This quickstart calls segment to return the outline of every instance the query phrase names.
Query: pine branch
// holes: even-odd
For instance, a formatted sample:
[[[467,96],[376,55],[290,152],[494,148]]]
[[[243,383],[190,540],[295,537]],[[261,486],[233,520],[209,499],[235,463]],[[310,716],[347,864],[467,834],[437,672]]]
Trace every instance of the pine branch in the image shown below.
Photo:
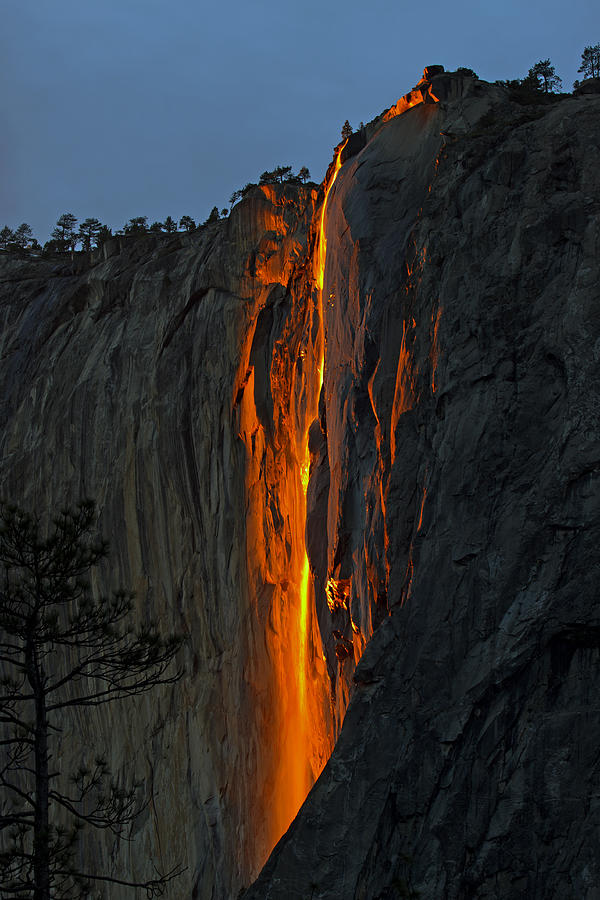
[[[176,866],[164,875],[162,875],[157,871],[158,877],[144,882],[130,881],[107,876],[92,875],[87,873],[66,871],[59,871],[55,874],[66,875],[86,881],[101,882],[120,885],[135,888],[145,889],[147,898],[151,898],[162,895],[168,883],[186,871],[187,867]]]

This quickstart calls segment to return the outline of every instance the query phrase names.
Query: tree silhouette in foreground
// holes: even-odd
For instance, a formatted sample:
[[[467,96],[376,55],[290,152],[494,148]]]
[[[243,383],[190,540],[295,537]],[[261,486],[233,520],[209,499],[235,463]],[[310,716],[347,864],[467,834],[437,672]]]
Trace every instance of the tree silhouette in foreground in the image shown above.
[[[144,888],[149,897],[161,894],[167,882],[180,873],[178,868],[141,882],[116,879],[107,874],[82,871],[74,858],[81,830],[87,825],[121,837],[146,804],[140,799],[140,782],[125,786],[112,777],[105,760],[98,754],[92,761],[83,758],[77,772],[60,772],[60,756],[53,752],[54,742],[69,711],[88,709],[146,692],[158,684],[171,684],[182,674],[171,667],[181,642],[176,636],[162,637],[153,622],[136,630],[129,624],[133,595],[121,590],[109,598],[94,596],[86,577],[107,555],[107,542],[93,540],[94,503],[86,500],[71,510],[63,510],[43,533],[38,517],[4,504],[0,504],[0,782],[0,897],[40,900],[89,896],[90,885],[102,882]]]

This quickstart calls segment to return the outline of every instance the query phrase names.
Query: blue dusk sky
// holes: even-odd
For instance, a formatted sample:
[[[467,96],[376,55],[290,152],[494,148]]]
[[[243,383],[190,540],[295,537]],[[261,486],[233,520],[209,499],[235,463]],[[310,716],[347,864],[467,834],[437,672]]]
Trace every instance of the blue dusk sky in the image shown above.
[[[305,0],[299,3],[261,0],[2,0],[1,59],[2,72],[0,152],[0,226],[29,223],[40,241],[45,241],[61,212],[72,212],[80,219],[93,215],[117,230],[131,216],[146,215],[149,222],[186,214],[203,221],[213,206],[227,207],[231,192],[278,165],[308,166],[315,181],[322,180],[345,118],[354,126],[375,116],[413,86],[427,64],[470,67],[487,80],[523,77],[536,60],[550,58],[568,91],[576,77],[583,47],[600,41],[600,3],[596,0],[537,0],[394,2],[390,0]]]

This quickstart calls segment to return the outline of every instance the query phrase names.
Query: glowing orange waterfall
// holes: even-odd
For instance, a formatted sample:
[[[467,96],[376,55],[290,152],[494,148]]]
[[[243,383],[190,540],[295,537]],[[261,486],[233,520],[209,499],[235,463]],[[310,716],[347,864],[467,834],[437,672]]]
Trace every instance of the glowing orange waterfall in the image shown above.
[[[248,257],[244,277],[248,292],[248,318],[242,329],[242,350],[232,397],[232,411],[239,419],[239,435],[245,447],[245,489],[246,583],[249,611],[245,633],[248,647],[243,700],[251,704],[249,740],[236,788],[240,798],[240,820],[251,824],[240,838],[251,868],[260,867],[289,826],[329,758],[347,701],[347,685],[339,673],[335,685],[335,709],[319,625],[305,537],[310,467],[309,431],[318,416],[319,398],[324,384],[326,345],[323,292],[326,288],[327,220],[331,210],[331,194],[342,166],[343,143],[338,149],[326,177],[322,205],[315,209],[316,195],[307,187],[305,218],[296,219],[298,204],[277,185],[261,185],[247,209],[248,221],[262,236]],[[400,415],[412,398],[412,368],[403,364],[409,342],[403,341],[394,401],[394,415]],[[348,605],[350,579],[342,579],[327,585],[327,602],[331,610]],[[308,225],[311,232],[312,259],[309,266],[297,264]],[[352,622],[355,634],[354,655],[364,647],[364,640]],[[381,506],[385,513],[385,495],[381,492]],[[369,395],[375,412],[372,383]]]
[[[256,784],[248,793],[250,804],[244,814],[254,830],[243,838],[252,849],[253,865],[261,866],[296,814],[332,752],[334,737],[334,713],[331,702],[331,689],[317,617],[313,585],[305,540],[310,459],[308,429],[317,417],[324,372],[325,341],[322,298],[326,253],[325,231],[328,199],[341,165],[341,146],[328,175],[322,206],[314,212],[315,236],[311,270],[306,269],[271,352],[268,368],[256,369],[250,353],[256,332],[249,330],[233,395],[233,407],[239,417],[239,433],[246,450],[246,503],[245,516],[247,585],[252,609],[246,636],[251,646],[245,680],[254,711],[255,743],[248,748],[248,775]],[[260,207],[261,227],[282,237],[281,253],[273,253],[270,244],[257,258],[250,276],[258,315],[266,308],[274,283],[288,285],[291,273],[286,267],[294,258],[293,237],[286,248],[285,204],[276,190],[266,185],[262,190],[266,203]],[[268,428],[255,401],[267,391],[272,401],[272,418]]]
[[[324,375],[324,332],[322,296],[326,251],[325,225],[327,200],[341,165],[340,148],[326,190],[318,221],[319,225],[314,255],[313,277],[317,288],[317,303],[311,314],[318,317],[318,336],[315,350],[317,373],[299,369],[303,382],[305,408],[302,417],[305,425],[296,450],[299,473],[281,487],[293,526],[293,546],[291,552],[290,583],[287,589],[287,602],[276,630],[286,637],[280,640],[275,655],[275,666],[280,702],[278,744],[281,756],[275,777],[272,833],[273,845],[291,823],[328,758],[334,745],[329,683],[324,661],[313,596],[313,587],[304,536],[306,519],[310,459],[308,432],[311,422],[318,416],[318,403]]]
[[[271,827],[272,847],[291,823],[324,765],[332,749],[332,730],[328,713],[329,689],[327,674],[321,655],[320,640],[312,596],[312,582],[304,539],[309,463],[308,448],[306,444],[306,457],[300,466],[300,474],[282,488],[287,495],[294,545],[291,550],[290,574],[295,581],[288,584],[285,601],[279,608],[276,630],[279,635],[274,659],[279,707],[278,764],[275,775]]]
[[[325,231],[326,217],[326,209],[329,196],[342,165],[341,156],[343,150],[347,142],[347,138],[336,153],[334,168],[331,178],[325,192],[325,195],[320,214],[318,238],[316,257],[315,274],[315,279],[319,291],[321,304],[321,322],[323,323],[322,293],[323,289],[326,257],[326,248],[327,244]],[[321,363],[321,383],[322,385],[323,366]]]
[[[327,185],[320,213],[316,252],[316,263],[314,276],[318,291],[319,342],[318,385],[315,400],[315,418],[318,413],[318,404],[324,378],[325,350],[325,330],[323,292],[327,242],[326,235],[326,213],[328,199],[342,165],[341,154],[347,143],[347,138],[336,152],[333,172]],[[310,576],[308,555],[304,546],[301,588],[301,663],[300,676],[302,684],[300,689],[301,713],[304,717],[306,713],[306,687],[305,683],[308,641],[308,625]],[[304,441],[304,458],[302,466],[302,483],[304,496],[305,520],[306,518],[306,500],[309,476],[310,456],[307,431]]]
[[[302,565],[300,585],[299,634],[299,656],[297,669],[298,689],[298,743],[305,749],[307,764],[303,767],[308,778],[303,785],[299,785],[299,807],[322,769],[328,755],[311,745],[310,732],[319,726],[314,716],[319,714],[314,707],[314,697],[310,697],[311,682],[314,678],[313,661],[309,656],[315,642],[312,632],[316,623],[311,622],[314,605],[311,601],[312,584],[308,557],[302,537]],[[341,154],[346,140],[336,154],[334,170],[326,189],[320,213],[316,252],[316,266],[315,279],[318,290],[319,340],[319,355],[317,388],[312,401],[312,409],[307,417],[308,424],[318,415],[318,404],[324,376],[325,335],[322,297],[326,256],[326,211],[328,198],[341,166]],[[302,534],[306,518],[307,498],[310,464],[307,427],[304,437],[303,457],[301,461],[302,507]]]
[[[311,461],[308,441],[309,429],[318,416],[319,399],[324,382],[326,348],[324,291],[326,287],[327,227],[331,194],[342,166],[344,143],[339,146],[327,174],[322,205],[312,213],[312,267],[294,267],[299,254],[285,214],[285,196],[276,188],[265,186],[261,189],[272,210],[260,205],[261,227],[279,239],[266,239],[247,270],[259,314],[270,312],[269,299],[275,282],[292,295],[279,331],[271,333],[274,338],[269,361],[256,352],[257,368],[255,373],[251,348],[257,333],[250,331],[246,354],[241,363],[235,397],[240,396],[240,433],[247,450],[246,519],[248,582],[254,612],[248,638],[254,644],[246,678],[255,709],[257,737],[249,755],[256,760],[253,816],[257,832],[250,837],[256,849],[255,858],[261,864],[290,825],[332,752],[335,732],[343,717],[347,700],[347,686],[341,675],[336,682],[335,709],[317,618],[314,589],[306,547],[307,497]],[[414,378],[409,350],[414,323],[405,322],[392,414],[392,444],[397,419],[413,404]],[[350,579],[328,580],[327,602],[331,610],[347,606],[351,588]],[[421,87],[397,103],[383,121],[425,100]],[[353,624],[355,662],[364,647],[365,638]],[[385,494],[381,491],[381,506],[385,517]],[[261,400],[261,411],[255,407],[255,396]],[[387,556],[387,530],[384,522],[384,539]],[[375,412],[372,383],[369,395]],[[270,404],[268,424],[263,415]]]

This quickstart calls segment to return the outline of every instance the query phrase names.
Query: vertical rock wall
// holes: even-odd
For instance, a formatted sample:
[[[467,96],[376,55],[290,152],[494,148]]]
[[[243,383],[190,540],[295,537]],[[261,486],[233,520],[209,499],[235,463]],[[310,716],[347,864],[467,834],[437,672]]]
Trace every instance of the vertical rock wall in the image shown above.
[[[329,691],[316,623],[309,617],[306,645],[317,670],[305,691],[312,723],[297,754],[297,627],[305,516],[298,453],[317,408],[312,359],[318,328],[311,328],[312,304],[292,298],[287,285],[306,253],[306,231],[314,213],[315,192],[305,187],[259,187],[235,208],[229,219],[192,236],[113,242],[92,263],[3,260],[0,286],[2,409],[2,496],[26,507],[48,512],[87,495],[97,499],[100,532],[111,541],[110,558],[96,585],[105,591],[120,585],[136,590],[137,618],[158,618],[163,628],[185,634],[184,677],[173,687],[66,721],[56,753],[66,774],[79,764],[78,741],[105,752],[114,771],[141,777],[149,806],[135,826],[135,841],[118,849],[110,840],[85,842],[83,855],[111,874],[143,879],[180,862],[189,868],[169,889],[170,897],[229,898],[250,881],[289,822],[332,748]],[[296,791],[290,796],[289,766],[295,767]]]
[[[270,898],[513,897],[595,897],[600,887],[596,842],[599,825],[595,699],[600,671],[597,604],[600,534],[597,479],[599,459],[597,346],[599,341],[598,264],[600,245],[600,183],[594,150],[600,141],[598,98],[589,97],[530,107],[511,102],[502,89],[443,75],[438,105],[420,105],[383,124],[341,169],[329,202],[325,285],[327,348],[321,415],[320,493],[315,479],[315,507],[327,508],[327,569],[337,607],[339,642],[354,649],[337,667],[338,691],[354,692],[333,755],[299,815],[247,897]],[[352,665],[380,621],[356,668]]]

